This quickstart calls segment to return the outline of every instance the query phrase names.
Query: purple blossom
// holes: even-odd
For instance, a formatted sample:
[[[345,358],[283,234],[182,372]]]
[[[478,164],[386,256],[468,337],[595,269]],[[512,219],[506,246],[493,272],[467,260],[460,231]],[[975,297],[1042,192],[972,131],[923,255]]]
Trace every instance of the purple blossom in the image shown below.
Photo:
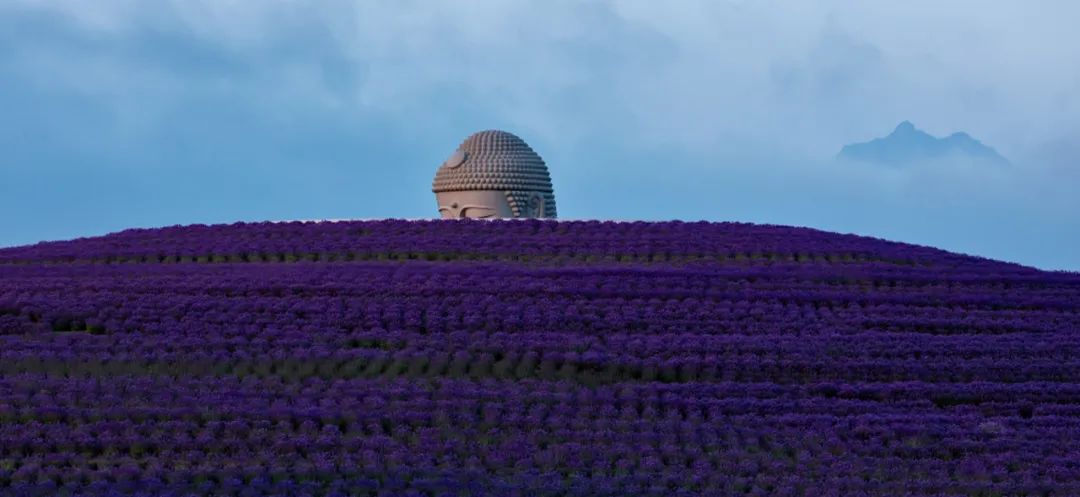
[[[311,495],[527,496],[723,495],[1080,495],[1080,274],[1048,272],[921,247],[807,229],[727,223],[495,222],[384,222],[244,224],[131,230],[103,237],[0,249],[0,495]]]

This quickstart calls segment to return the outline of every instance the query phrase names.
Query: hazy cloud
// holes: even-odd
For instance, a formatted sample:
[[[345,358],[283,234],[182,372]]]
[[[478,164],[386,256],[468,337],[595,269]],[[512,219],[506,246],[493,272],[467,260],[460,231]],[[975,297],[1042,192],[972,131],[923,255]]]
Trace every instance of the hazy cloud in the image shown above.
[[[650,1],[400,1],[392,2],[17,0],[0,5],[0,76],[7,87],[1,96],[0,143],[8,152],[0,210],[36,207],[40,213],[4,222],[0,244],[95,232],[132,225],[275,217],[428,216],[430,170],[469,132],[495,126],[523,134],[552,165],[562,212],[579,217],[701,218],[793,223],[890,237],[1053,267],[1080,267],[1079,259],[1038,239],[1078,243],[1080,203],[1068,184],[1077,185],[1080,132],[1080,42],[1074,28],[1080,4],[1064,1],[993,4],[971,1],[848,2]],[[977,170],[958,164],[937,164],[897,171],[836,164],[831,159],[842,145],[885,135],[902,119],[939,136],[963,129],[1015,162],[1008,170]],[[85,222],[71,223],[46,199],[71,193],[63,183],[80,177],[104,200]]]

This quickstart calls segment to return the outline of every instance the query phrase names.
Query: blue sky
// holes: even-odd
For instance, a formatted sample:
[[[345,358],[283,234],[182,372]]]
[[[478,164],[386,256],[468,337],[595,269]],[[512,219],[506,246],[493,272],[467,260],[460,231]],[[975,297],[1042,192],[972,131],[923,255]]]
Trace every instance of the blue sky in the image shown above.
[[[311,2],[281,1],[8,0],[0,6],[0,246],[101,234],[130,227],[286,219],[435,217],[430,182],[435,169],[470,132],[503,128],[525,138],[549,163],[562,218],[727,220],[800,225],[911,242],[1052,269],[1080,270],[1080,34],[1075,29],[1080,3],[1069,1],[995,2],[916,0],[901,2],[606,1],[413,1]],[[833,161],[842,145],[886,135],[903,119],[939,137],[962,130],[999,150],[1013,165],[996,169],[943,163],[896,168]]]

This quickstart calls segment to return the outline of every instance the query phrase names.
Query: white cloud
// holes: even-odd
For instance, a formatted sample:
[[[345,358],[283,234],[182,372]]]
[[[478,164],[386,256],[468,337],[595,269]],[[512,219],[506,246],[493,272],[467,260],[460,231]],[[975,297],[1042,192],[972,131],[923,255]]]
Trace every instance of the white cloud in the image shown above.
[[[0,10],[47,13],[71,32],[54,40],[32,33],[22,40],[7,38],[0,67],[40,87],[106,103],[113,115],[114,140],[132,141],[178,107],[240,101],[267,118],[287,121],[299,114],[325,113],[362,120],[377,116],[420,136],[459,135],[463,128],[498,126],[517,130],[569,163],[564,179],[603,178],[611,167],[646,182],[658,165],[641,161],[609,165],[593,155],[599,142],[629,158],[675,150],[677,158],[662,168],[721,185],[779,185],[774,193],[799,188],[848,193],[845,201],[863,203],[868,211],[897,207],[959,209],[975,217],[981,208],[1030,212],[1031,216],[1080,210],[1080,202],[1064,185],[1077,177],[1075,147],[1052,145],[1080,140],[1080,37],[1075,30],[1080,4],[1069,0],[1021,2],[911,0],[906,2],[653,0],[607,1],[430,0],[306,2],[302,1],[180,0],[16,0]],[[828,161],[843,144],[881,136],[905,119],[938,136],[962,129],[998,149],[1018,166],[991,173],[947,165],[903,171],[852,169]],[[1075,225],[1075,214],[1054,214]]]
[[[1080,50],[1070,19],[1080,18],[1080,4],[1065,1],[1003,4],[967,1],[855,2],[719,2],[710,0],[598,2],[450,1],[328,2],[204,0],[161,2],[117,0],[48,2],[20,0],[25,5],[61,13],[102,36],[121,37],[148,28],[180,32],[233,53],[257,55],[266,72],[279,70],[273,52],[309,42],[303,37],[324,37],[331,49],[363,75],[346,94],[324,95],[296,71],[318,71],[315,66],[289,65],[300,90],[286,94],[321,99],[344,97],[357,106],[402,113],[410,119],[423,110],[444,111],[446,91],[462,92],[469,103],[534,132],[587,134],[593,126],[613,127],[637,141],[696,148],[750,147],[773,143],[780,134],[796,152],[821,154],[847,142],[884,131],[904,118],[942,135],[960,128],[993,143],[1008,154],[1062,129],[1080,130],[1077,108]],[[601,102],[613,119],[593,116],[570,120],[557,101],[568,97]]]

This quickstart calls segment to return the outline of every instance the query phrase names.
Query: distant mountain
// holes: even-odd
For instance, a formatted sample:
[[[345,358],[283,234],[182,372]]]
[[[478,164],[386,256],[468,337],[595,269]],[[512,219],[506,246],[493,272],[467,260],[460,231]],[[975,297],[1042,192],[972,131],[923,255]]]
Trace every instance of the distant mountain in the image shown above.
[[[959,159],[991,164],[1008,164],[1009,162],[992,148],[987,146],[963,132],[957,132],[944,138],[938,138],[918,129],[910,121],[904,121],[897,126],[892,133],[885,137],[874,139],[868,142],[845,145],[838,155],[838,159],[892,165],[899,165],[922,162],[930,160]]]

